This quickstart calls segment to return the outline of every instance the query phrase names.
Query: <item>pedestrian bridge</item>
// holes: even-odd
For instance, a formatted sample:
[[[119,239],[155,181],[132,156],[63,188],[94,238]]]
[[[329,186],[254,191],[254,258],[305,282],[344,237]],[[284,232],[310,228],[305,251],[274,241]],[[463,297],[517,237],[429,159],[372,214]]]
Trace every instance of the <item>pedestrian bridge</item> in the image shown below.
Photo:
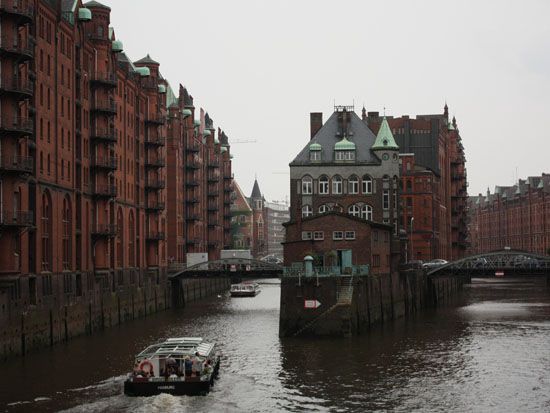
[[[280,277],[283,271],[282,266],[259,260],[239,258],[232,257],[223,259],[204,262],[182,269],[172,272],[169,276],[170,279],[196,277],[218,277],[223,276],[243,278],[273,278]]]
[[[527,276],[546,276],[550,275],[550,256],[535,254],[519,250],[505,249],[482,254],[469,256],[427,271],[429,276],[460,275],[478,277],[504,277]]]

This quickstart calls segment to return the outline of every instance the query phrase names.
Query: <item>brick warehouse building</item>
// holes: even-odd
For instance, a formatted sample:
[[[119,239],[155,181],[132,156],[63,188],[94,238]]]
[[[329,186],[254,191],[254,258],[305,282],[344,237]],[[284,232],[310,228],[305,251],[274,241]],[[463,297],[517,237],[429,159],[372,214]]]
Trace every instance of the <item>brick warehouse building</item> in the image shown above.
[[[427,260],[438,258],[453,260],[464,256],[468,247],[467,208],[467,181],[464,150],[455,118],[450,121],[447,104],[442,114],[428,115],[418,115],[413,119],[408,116],[396,117],[386,117],[401,152],[401,209],[400,226],[407,232],[409,240],[407,249],[409,258]],[[363,108],[362,119],[373,131],[377,131],[383,121],[378,112],[368,112]]]
[[[529,252],[550,255],[550,174],[542,174],[542,176],[530,177],[525,180],[519,180],[517,184],[512,186],[497,186],[493,194],[488,190],[486,195],[473,196],[469,198],[469,228],[471,243],[469,253],[474,254],[484,253],[508,247]]]
[[[212,120],[205,114],[196,120],[192,97],[181,87],[177,98],[159,71],[159,64],[148,56],[135,62],[129,61],[109,24],[110,8],[94,1],[83,4],[76,0],[2,0],[0,4],[1,43],[0,124],[0,251],[11,251],[0,255],[0,318],[9,317],[12,309],[35,305],[36,309],[67,305],[83,299],[96,304],[104,292],[116,292],[127,286],[159,285],[164,284],[168,263],[185,263],[186,252],[207,252],[216,259],[221,248],[230,242],[230,202],[231,164],[227,136],[219,130],[215,131]]]
[[[286,240],[284,244],[284,260],[286,266],[299,265],[307,254],[314,258],[314,265],[321,267],[339,267],[343,273],[350,267],[358,265],[370,265],[373,272],[389,273],[392,262],[392,254],[399,254],[398,249],[392,248],[394,236],[398,234],[398,213],[399,151],[387,122],[384,119],[376,137],[368,126],[355,113],[353,107],[337,106],[330,118],[323,125],[321,112],[310,114],[311,132],[310,141],[290,164],[290,189],[291,197],[290,220],[286,225]]]

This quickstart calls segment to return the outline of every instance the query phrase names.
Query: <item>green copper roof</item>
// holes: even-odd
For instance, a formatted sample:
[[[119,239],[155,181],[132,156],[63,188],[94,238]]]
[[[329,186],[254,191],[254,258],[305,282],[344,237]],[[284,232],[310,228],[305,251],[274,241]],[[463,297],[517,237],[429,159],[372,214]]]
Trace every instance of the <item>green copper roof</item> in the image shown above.
[[[343,139],[335,144],[334,147],[335,150],[355,150],[356,148],[355,143],[354,143],[350,141],[345,137]]]
[[[195,119],[194,122],[194,126],[200,126],[201,122],[200,119]]]
[[[220,142],[218,138],[216,136],[214,139],[214,144],[220,144]]]
[[[376,138],[376,140],[373,145],[371,149],[376,150],[381,150],[385,149],[392,150],[398,150],[399,148],[396,143],[388,123],[385,116],[384,117]]]
[[[162,94],[166,93],[166,86],[162,84],[159,84],[158,87],[158,92]]]
[[[211,134],[210,130],[206,129],[203,132],[203,136],[208,137],[206,136],[211,136]]]
[[[221,153],[227,152],[227,148],[226,146],[222,146],[220,150]]]
[[[181,112],[183,116],[187,117],[188,116],[192,115],[192,111],[189,109],[183,109]]]
[[[541,178],[538,184],[537,189],[543,189],[544,187],[544,183],[542,178]]]
[[[92,13],[90,9],[86,8],[79,8],[78,13],[78,19],[81,21],[90,21],[92,18]]]
[[[310,152],[311,151],[320,151],[322,150],[322,146],[318,143],[313,143],[309,145]]]
[[[116,40],[112,41],[112,51],[116,53],[122,52],[123,50],[123,43],[119,40]]]
[[[450,121],[448,124],[448,130],[455,130],[455,129],[452,123]]]
[[[136,71],[139,75],[143,77],[150,76],[150,69],[147,67],[138,67],[137,66]]]

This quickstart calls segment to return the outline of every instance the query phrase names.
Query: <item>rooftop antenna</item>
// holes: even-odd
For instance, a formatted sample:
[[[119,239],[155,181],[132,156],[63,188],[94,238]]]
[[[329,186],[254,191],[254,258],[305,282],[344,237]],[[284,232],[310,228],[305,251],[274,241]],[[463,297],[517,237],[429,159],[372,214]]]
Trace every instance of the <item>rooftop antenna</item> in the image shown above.
[[[385,118],[386,115],[386,108],[384,105],[383,110],[383,114]]]

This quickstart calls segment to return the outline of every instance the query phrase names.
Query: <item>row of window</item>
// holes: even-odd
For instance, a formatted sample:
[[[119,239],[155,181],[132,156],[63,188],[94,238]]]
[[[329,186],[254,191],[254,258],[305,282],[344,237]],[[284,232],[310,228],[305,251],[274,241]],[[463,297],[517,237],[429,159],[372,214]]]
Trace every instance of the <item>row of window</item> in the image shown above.
[[[330,180],[328,176],[321,176],[317,182],[317,186],[318,194],[327,195],[330,193],[335,194],[343,194],[343,189],[344,181],[342,177],[338,175],[331,178]],[[373,179],[368,175],[364,175],[360,181],[359,176],[352,175],[347,180],[347,194],[359,194],[360,189],[363,194],[373,194]],[[311,176],[302,177],[301,184],[301,193],[305,195],[309,195],[313,194],[313,188],[314,182]],[[393,188],[396,189],[398,182],[398,177],[393,177]],[[383,181],[387,182],[384,187],[389,189],[389,177],[385,176]]]
[[[336,241],[339,240],[355,240],[356,238],[355,231],[332,231],[332,239]],[[324,231],[302,231],[302,240],[310,240],[319,241],[324,240]]]
[[[355,151],[353,150],[336,150],[335,153],[335,157],[334,157],[336,161],[351,161],[355,160]],[[322,152],[317,150],[313,150],[311,151],[310,152],[310,161],[321,161],[322,159]]]
[[[353,204],[348,209],[348,214],[357,217],[368,220],[373,220],[373,210],[371,205],[365,204]],[[324,204],[319,207],[318,212],[321,214],[333,211],[339,212],[343,212],[343,207],[337,204]],[[302,217],[308,217],[313,215],[313,210],[311,205],[304,205],[302,208]]]

